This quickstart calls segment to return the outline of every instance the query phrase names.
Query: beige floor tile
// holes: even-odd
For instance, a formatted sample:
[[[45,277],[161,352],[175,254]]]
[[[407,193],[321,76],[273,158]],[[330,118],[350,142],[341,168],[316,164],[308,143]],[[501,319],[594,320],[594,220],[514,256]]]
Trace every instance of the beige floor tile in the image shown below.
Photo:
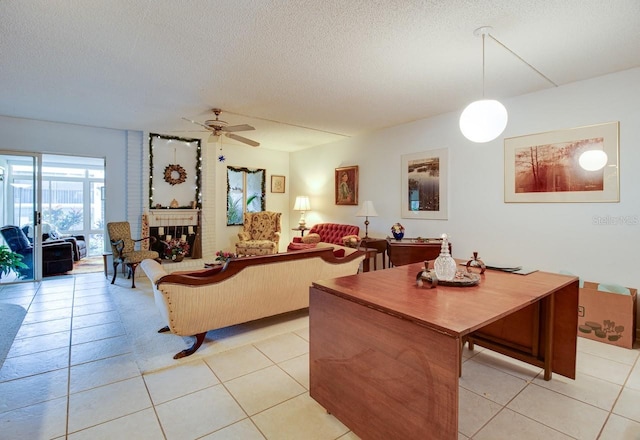
[[[201,440],[240,440],[238,439],[247,440],[265,440],[265,438],[249,418],[247,418],[227,427],[201,438]]]
[[[71,346],[71,365],[77,365],[83,363],[120,355],[131,352],[132,349],[125,335],[115,337]]]
[[[318,440],[333,440],[348,432],[347,428],[339,421],[328,413],[306,393],[259,413],[251,418],[268,440],[293,439]]]
[[[257,348],[274,362],[277,363],[296,357],[309,352],[309,342],[294,333],[286,333],[254,344]]]
[[[65,431],[67,408],[67,397],[62,397],[34,405],[0,414],[0,431],[3,439],[11,439],[48,440],[57,437],[64,436]]]
[[[64,291],[58,292],[39,293],[34,296],[33,301],[34,304],[43,302],[48,301],[46,302],[65,301],[65,300],[72,301],[73,299],[73,291],[70,289],[65,289]]]
[[[580,337],[577,337],[577,348],[579,352],[587,353],[614,361],[630,365],[633,365],[640,355],[640,350],[633,350],[621,347]]]
[[[487,349],[485,349],[472,358],[474,361],[499,369],[506,373],[520,378],[529,381],[542,372],[541,368],[519,361]],[[464,363],[462,373],[464,376]]]
[[[71,318],[72,314],[72,307],[60,309],[35,312],[29,312],[25,317],[23,324],[29,324],[46,321],[67,318]]]
[[[606,419],[608,412],[531,383],[506,407],[550,427],[578,439],[595,439]]]
[[[0,413],[32,405],[67,395],[68,373],[67,368],[0,383]]]
[[[69,395],[69,432],[74,432],[118,418],[151,407],[152,404],[141,376],[134,378],[114,383]]]
[[[621,386],[598,378],[581,373],[577,373],[575,381],[554,373],[550,381],[546,381],[540,376],[534,379],[535,384],[592,405],[605,410],[610,411],[614,404],[622,388]]]
[[[505,405],[512,399],[526,386],[528,382],[522,379],[481,363],[476,362],[472,359],[465,362],[463,366],[463,373],[459,382],[460,386],[499,404]]]
[[[79,431],[68,436],[68,440],[101,440],[124,439],[147,440],[156,440],[163,439],[164,437],[157,418],[153,409],[149,408]]]
[[[309,355],[308,353],[301,356],[279,363],[278,366],[284,370],[299,383],[308,390],[310,386],[309,383]]]
[[[214,432],[222,428],[233,424],[247,417],[245,413],[222,385],[217,385],[170,401],[156,406],[156,410],[161,424],[168,440],[182,440],[190,438],[197,438]]]
[[[76,306],[74,306],[74,317],[88,315],[98,313],[102,313],[110,311],[117,310],[115,304],[111,301],[107,302],[102,302],[91,304]]]
[[[505,408],[501,411],[485,426],[476,434],[473,437],[474,440],[510,440],[514,439],[523,440],[571,440],[571,437],[510,410]]]
[[[577,372],[586,374],[612,382],[620,385],[624,384],[632,368],[631,365],[625,364],[589,354],[590,353],[579,352],[577,357],[576,368]]]
[[[56,370],[68,367],[69,348],[65,347],[11,358],[6,359],[0,371],[0,382],[29,376]]]
[[[58,319],[22,325],[16,336],[16,340],[21,338],[38,336],[65,331],[69,331],[71,328],[71,318],[61,318],[63,319]]]
[[[8,358],[18,356],[36,353],[52,349],[69,347],[70,343],[71,331],[64,331],[66,332],[61,332],[27,338],[15,339],[7,356]]]
[[[70,369],[70,393],[76,393],[120,381],[140,376],[139,370],[132,354],[125,354],[72,366]]]
[[[297,330],[293,332],[302,338],[307,341],[309,341],[309,327],[308,327]]]
[[[72,330],[74,330],[86,327],[114,322],[120,322],[120,316],[118,312],[114,310],[109,312],[99,313],[88,315],[78,316],[74,316],[72,326]]]
[[[76,290],[74,298],[74,307],[77,308],[81,306],[85,306],[94,304],[107,303],[112,302],[111,296],[106,292],[96,294],[79,296]]]
[[[112,323],[101,324],[74,330],[73,333],[72,343],[73,345],[96,341],[124,335],[126,335],[126,332],[121,322],[110,322]]]
[[[638,390],[625,388],[622,392],[613,410],[614,413],[635,421],[640,423],[640,391]]]
[[[35,302],[35,298],[29,307],[28,312],[38,312],[48,310],[52,310],[68,308],[72,307],[73,302],[71,298],[56,300]]]
[[[458,431],[466,436],[471,437],[475,433],[503,408],[494,402],[460,387],[459,392],[459,412]]]
[[[225,386],[246,412],[250,415],[252,415],[306,392],[305,388],[276,366],[271,366],[229,381],[224,383]]]
[[[626,387],[640,391],[640,361],[636,363],[629,376],[625,385]]]
[[[611,414],[599,438],[602,440],[606,440],[610,439],[615,440],[636,440],[640,439],[640,423],[636,422],[614,414]]]
[[[178,368],[172,368],[149,373],[143,376],[153,402],[155,405],[219,384],[219,380],[203,360],[198,360],[193,362],[183,364]]]
[[[220,380],[224,382],[272,365],[274,363],[255,347],[251,345],[245,346],[233,349],[205,358],[205,362],[211,367]]]

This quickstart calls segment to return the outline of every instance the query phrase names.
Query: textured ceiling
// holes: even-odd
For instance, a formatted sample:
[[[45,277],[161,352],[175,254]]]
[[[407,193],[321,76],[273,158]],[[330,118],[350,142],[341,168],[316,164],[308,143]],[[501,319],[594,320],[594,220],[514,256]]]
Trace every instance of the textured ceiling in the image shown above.
[[[640,66],[640,0],[421,0],[288,0],[1,0],[0,5],[0,115],[112,128],[149,131],[188,137],[204,137],[199,128],[181,118],[203,121],[214,117],[210,109],[217,106],[229,112],[220,117],[232,124],[252,124],[257,130],[241,134],[260,142],[264,148],[293,151],[459,109],[482,95],[482,40],[472,34],[476,27],[492,25],[494,36],[559,85]],[[486,43],[486,97],[505,98],[554,87],[489,38]]]

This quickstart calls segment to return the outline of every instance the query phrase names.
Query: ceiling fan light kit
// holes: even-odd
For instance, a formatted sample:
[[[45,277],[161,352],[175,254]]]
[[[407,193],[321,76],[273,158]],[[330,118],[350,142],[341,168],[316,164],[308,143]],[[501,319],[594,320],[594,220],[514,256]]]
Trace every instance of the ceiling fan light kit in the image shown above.
[[[234,132],[254,130],[256,129],[248,124],[244,124],[229,126],[227,122],[219,119],[219,116],[222,110],[218,108],[211,109],[217,118],[214,120],[207,120],[203,123],[198,122],[190,119],[184,118],[183,119],[197,125],[199,125],[212,132],[208,139],[208,143],[214,143],[219,140],[219,136],[225,136],[254,147],[259,147],[260,143],[236,134]]]

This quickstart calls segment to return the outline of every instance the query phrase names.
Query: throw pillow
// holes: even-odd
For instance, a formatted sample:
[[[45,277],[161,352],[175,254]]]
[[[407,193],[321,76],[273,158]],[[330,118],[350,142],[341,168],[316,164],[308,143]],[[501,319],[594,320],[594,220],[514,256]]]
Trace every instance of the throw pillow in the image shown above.
[[[306,236],[301,238],[301,242],[309,244],[319,243],[320,241],[320,235],[316,233],[311,233]]]

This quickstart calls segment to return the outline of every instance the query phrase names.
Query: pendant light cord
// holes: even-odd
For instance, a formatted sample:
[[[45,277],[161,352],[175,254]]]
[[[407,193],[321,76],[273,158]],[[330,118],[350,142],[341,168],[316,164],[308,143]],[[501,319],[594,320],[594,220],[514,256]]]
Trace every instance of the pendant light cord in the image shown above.
[[[558,88],[558,84],[557,84],[537,69],[508,47],[497,39],[494,36],[487,32],[486,34],[494,41],[505,49],[525,64],[543,78],[554,86]],[[483,98],[484,96],[484,41],[485,33],[482,34],[483,42]]]

